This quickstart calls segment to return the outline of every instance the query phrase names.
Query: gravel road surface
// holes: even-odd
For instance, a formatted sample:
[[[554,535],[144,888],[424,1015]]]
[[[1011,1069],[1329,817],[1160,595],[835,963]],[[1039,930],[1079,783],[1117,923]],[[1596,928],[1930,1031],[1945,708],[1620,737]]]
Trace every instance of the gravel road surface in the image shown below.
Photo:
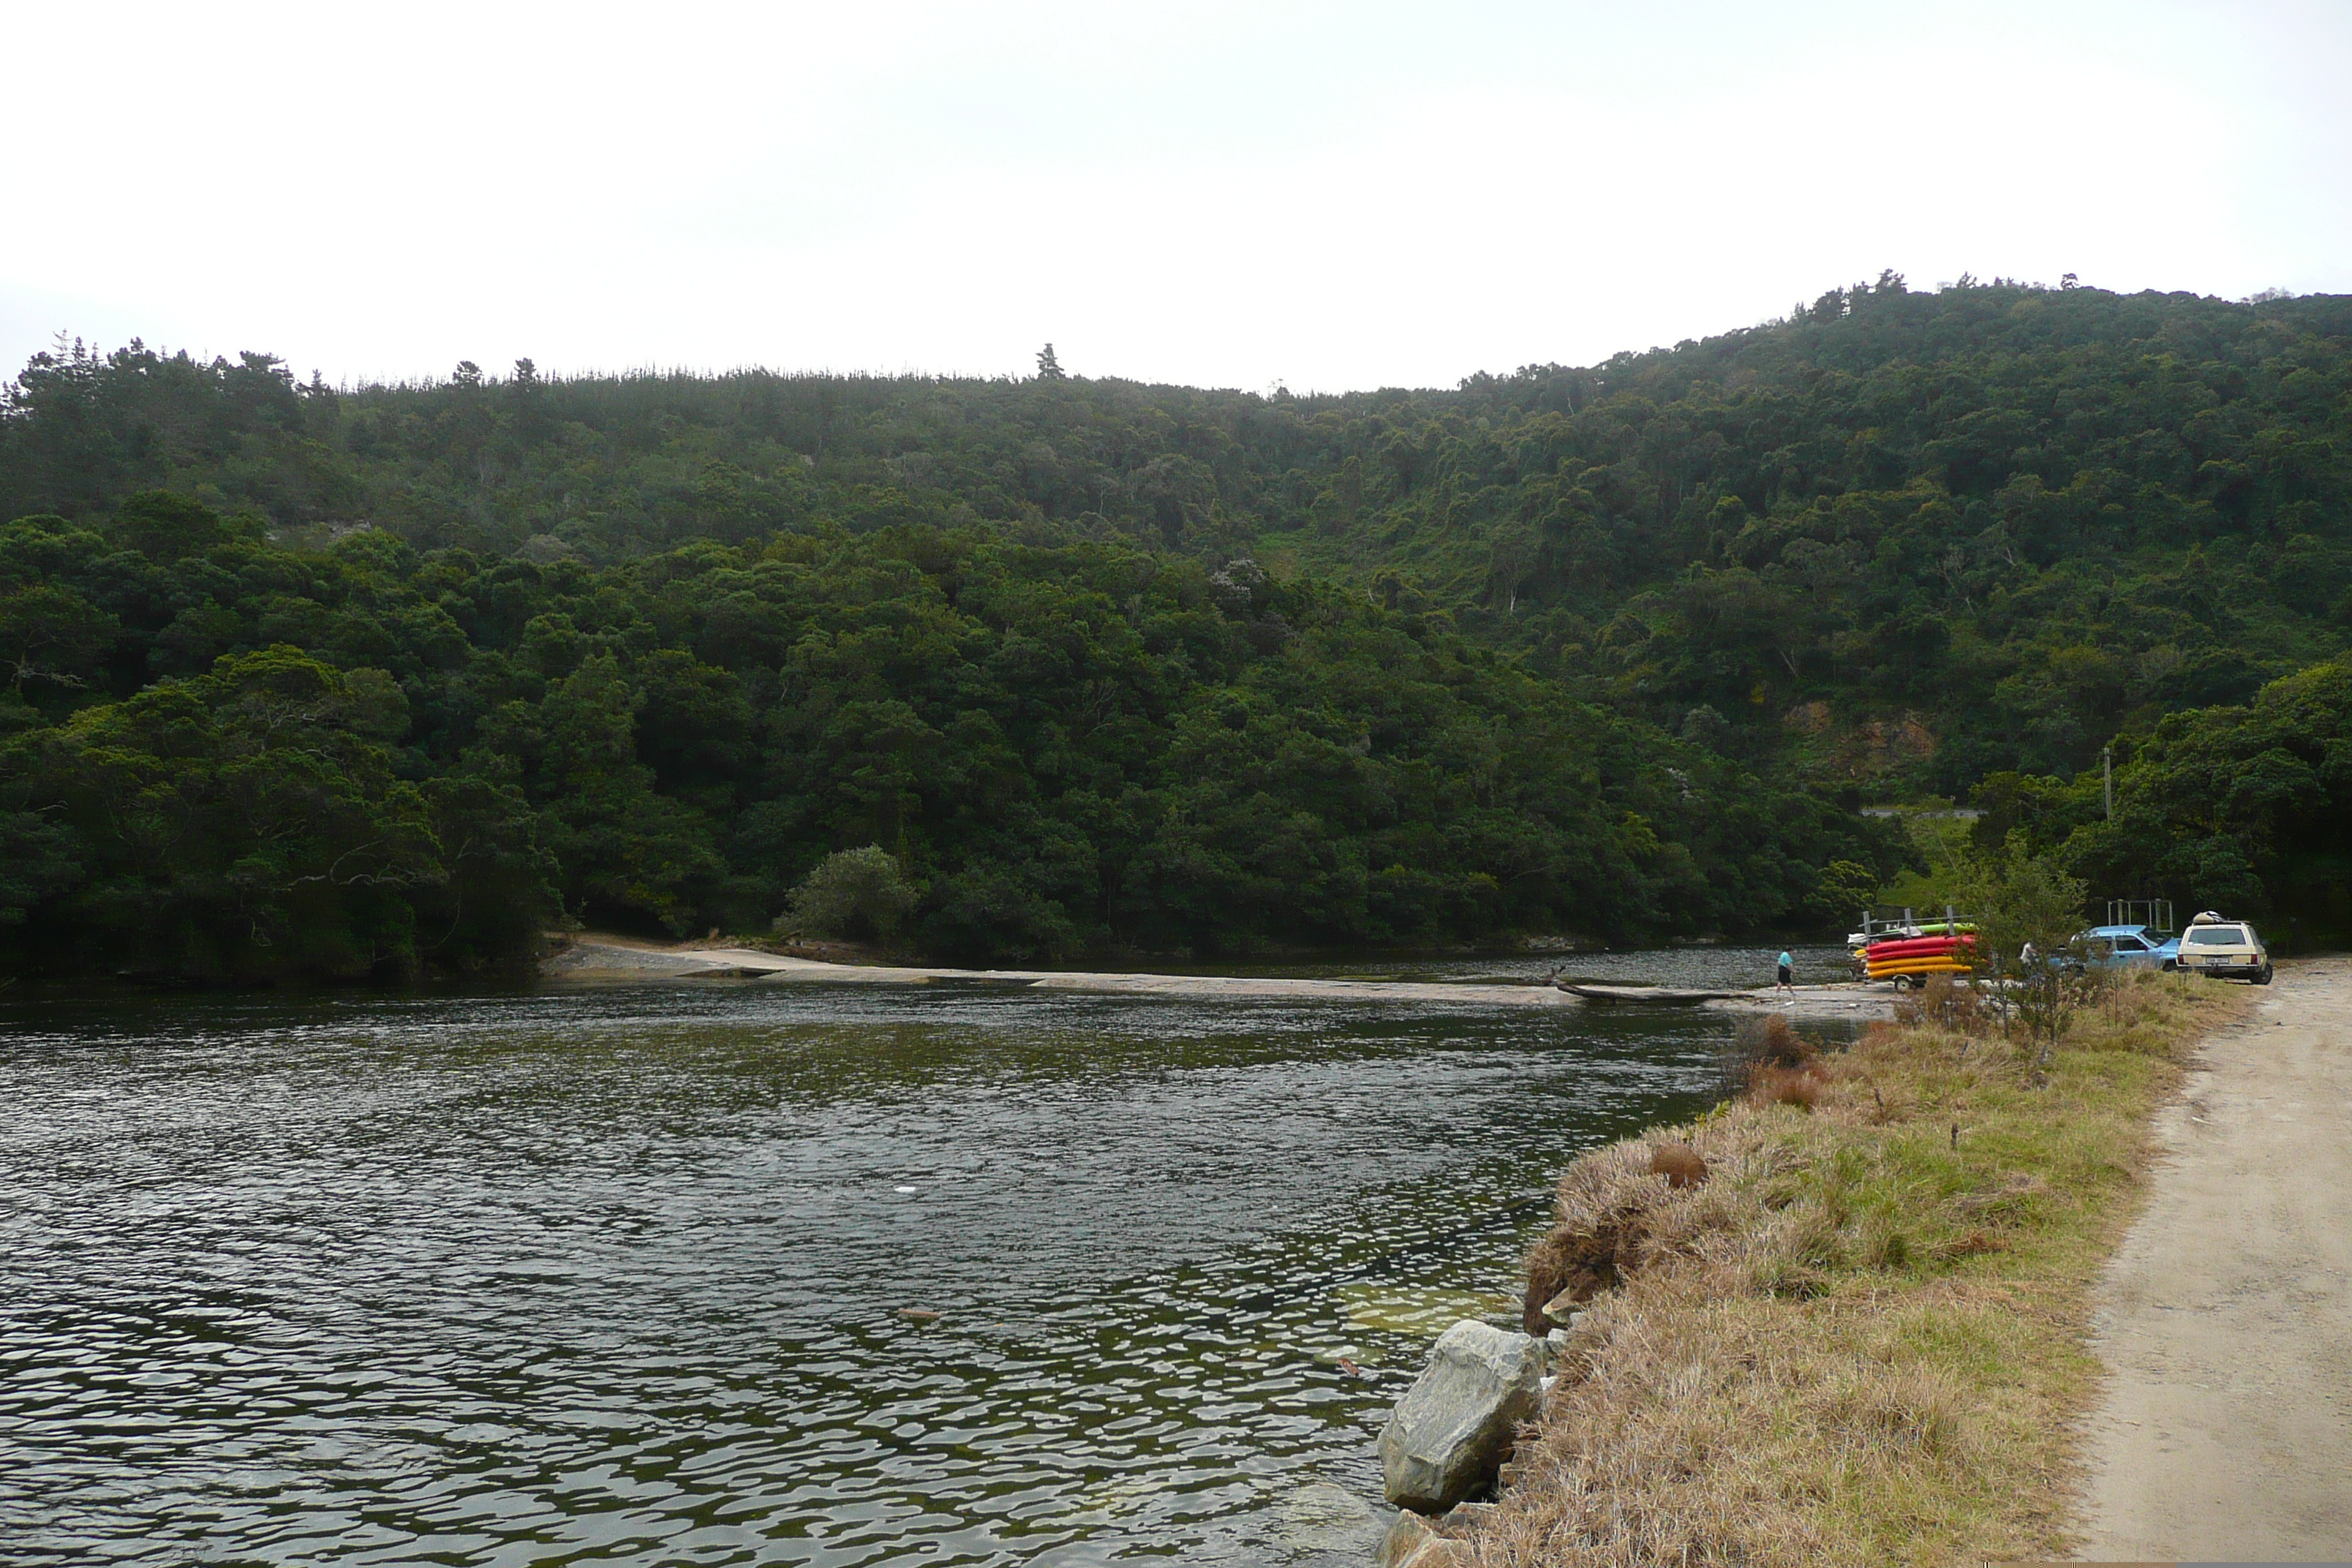
[[[2352,1559],[2352,957],[2284,963],[2252,1016],[2210,1041],[2181,1100],[2163,1114],[2150,1203],[2100,1283],[2095,1344],[2111,1376],[2089,1431],[2091,1477],[2084,1502],[2084,1561],[2336,1561]]]

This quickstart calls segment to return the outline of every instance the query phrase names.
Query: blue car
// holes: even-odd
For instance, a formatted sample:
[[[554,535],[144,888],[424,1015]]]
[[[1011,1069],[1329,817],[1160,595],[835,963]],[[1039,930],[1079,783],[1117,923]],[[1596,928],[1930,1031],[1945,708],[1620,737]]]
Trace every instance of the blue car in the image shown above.
[[[2102,925],[2084,932],[2076,939],[2084,950],[2087,967],[2116,969],[2145,968],[2170,971],[2179,967],[2179,937],[2165,936],[2143,925]]]

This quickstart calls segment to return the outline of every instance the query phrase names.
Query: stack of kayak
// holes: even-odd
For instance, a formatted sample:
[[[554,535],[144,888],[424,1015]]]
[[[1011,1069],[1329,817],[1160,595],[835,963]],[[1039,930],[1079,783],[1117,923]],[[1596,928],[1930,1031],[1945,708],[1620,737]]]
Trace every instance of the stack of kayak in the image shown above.
[[[1965,973],[1970,971],[1967,950],[1974,948],[1976,937],[1966,931],[1958,932],[1893,937],[1869,943],[1864,954],[1869,979],[1908,979],[1915,985],[1926,975],[1936,973]]]

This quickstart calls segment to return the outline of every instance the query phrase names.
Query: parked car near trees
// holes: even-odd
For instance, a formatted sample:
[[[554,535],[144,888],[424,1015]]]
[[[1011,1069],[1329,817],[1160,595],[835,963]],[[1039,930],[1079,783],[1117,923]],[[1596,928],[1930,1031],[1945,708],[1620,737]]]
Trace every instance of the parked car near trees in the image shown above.
[[[2112,969],[2151,969],[2172,970],[2178,966],[2179,938],[2166,936],[2144,925],[2102,925],[2084,931],[2075,940],[2087,967]]]
[[[2223,919],[2218,912],[2209,911],[2195,916],[2181,939],[2179,965],[2185,971],[2218,977],[2244,979],[2259,984],[2270,984],[2274,973],[2265,947],[2251,924]]]

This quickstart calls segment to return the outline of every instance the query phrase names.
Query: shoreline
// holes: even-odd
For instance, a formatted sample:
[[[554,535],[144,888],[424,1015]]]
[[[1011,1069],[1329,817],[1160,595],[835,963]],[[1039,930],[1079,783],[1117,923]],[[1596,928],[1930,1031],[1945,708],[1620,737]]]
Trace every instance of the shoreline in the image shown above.
[[[943,966],[844,963],[785,956],[751,948],[716,945],[662,946],[602,937],[574,939],[539,967],[542,980],[582,985],[682,981],[877,985],[955,984],[1034,990],[1238,1000],[1291,999],[1568,1008],[1608,1007],[1546,984],[1343,980],[1054,970],[974,970]],[[1780,1011],[1811,1021],[1867,1021],[1893,1017],[1894,992],[1862,984],[1801,986],[1792,994],[1775,996],[1772,987],[1710,994],[1694,1004],[1647,1004],[1637,987],[1587,987],[1614,992],[1612,1011],[1696,1010],[1738,1015]]]
[[[1553,1371],[1489,1501],[1400,1518],[1381,1561],[1419,1568],[1626,1568],[1660,1560],[1799,1564],[1950,1563],[2057,1557],[2082,1540],[2086,1421],[2101,1404],[2093,1294],[2145,1207],[2160,1112],[2176,1102],[2191,1063],[2261,999],[2238,988],[2153,975],[2134,976],[2082,1016],[2042,1073],[1979,1017],[1874,1026],[1845,1051],[1757,1080],[1766,1090],[1580,1156],[1562,1172],[1554,1224],[1529,1256],[1529,1321],[1540,1299]],[[1670,1184],[1656,1150],[1678,1147],[1705,1160],[1696,1184]]]

